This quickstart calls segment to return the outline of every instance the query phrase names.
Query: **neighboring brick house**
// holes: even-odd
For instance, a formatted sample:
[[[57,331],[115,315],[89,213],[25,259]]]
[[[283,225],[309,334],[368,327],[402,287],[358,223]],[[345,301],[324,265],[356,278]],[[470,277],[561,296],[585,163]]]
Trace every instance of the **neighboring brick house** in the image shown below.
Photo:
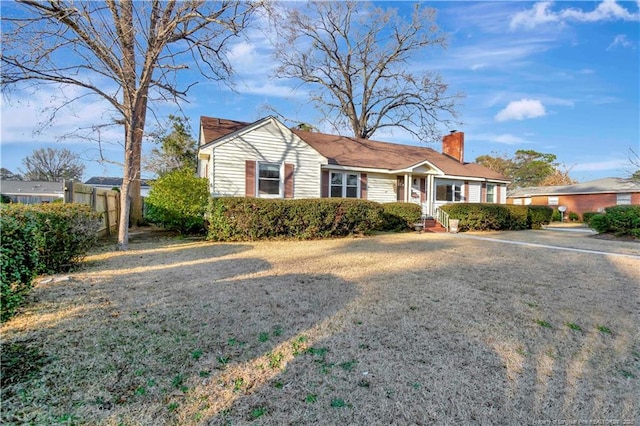
[[[506,203],[506,187],[509,182],[506,178],[478,164],[464,162],[464,133],[453,132],[443,138],[443,153],[424,147],[404,145],[291,129],[272,116],[250,123],[201,116],[198,158],[198,175],[208,179],[213,197],[232,196],[275,198],[311,198],[332,197],[359,198],[382,202],[413,202],[421,205],[425,215],[432,215],[440,205],[458,202],[481,202]]]
[[[586,212],[599,212],[610,206],[621,205],[640,205],[640,182],[636,180],[609,177],[571,185],[521,188],[509,191],[507,198],[509,204],[532,205],[545,205],[555,208],[559,206],[566,206],[568,211],[581,215]]]

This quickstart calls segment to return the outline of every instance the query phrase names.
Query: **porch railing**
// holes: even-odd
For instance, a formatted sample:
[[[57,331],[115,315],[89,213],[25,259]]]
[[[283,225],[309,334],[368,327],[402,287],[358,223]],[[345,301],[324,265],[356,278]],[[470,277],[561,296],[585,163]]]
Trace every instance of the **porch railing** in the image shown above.
[[[449,224],[449,214],[445,212],[441,209],[438,207],[436,210],[435,218],[438,223],[439,223],[449,232],[450,229]]]

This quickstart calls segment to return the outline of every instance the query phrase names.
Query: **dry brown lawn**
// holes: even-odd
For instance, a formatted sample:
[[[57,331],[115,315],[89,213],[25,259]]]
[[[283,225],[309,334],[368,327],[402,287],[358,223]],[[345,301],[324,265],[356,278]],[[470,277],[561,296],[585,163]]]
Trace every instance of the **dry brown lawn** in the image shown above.
[[[624,257],[473,239],[474,235],[402,234],[317,241],[283,241],[229,244],[175,239],[132,241],[130,252],[101,251],[87,257],[85,266],[68,280],[37,285],[26,310],[2,327],[2,424],[99,424],[103,425],[288,424],[364,425],[491,424],[582,424],[640,424],[640,243],[597,240],[581,234],[527,231],[479,235],[488,238],[528,241],[635,255]]]

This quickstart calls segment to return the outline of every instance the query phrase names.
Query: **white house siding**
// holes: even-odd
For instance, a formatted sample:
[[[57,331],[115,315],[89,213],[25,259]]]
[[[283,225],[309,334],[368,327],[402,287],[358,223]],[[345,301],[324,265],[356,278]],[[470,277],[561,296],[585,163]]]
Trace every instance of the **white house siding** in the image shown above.
[[[471,203],[479,203],[484,201],[485,200],[481,200],[481,190],[482,184],[479,182],[469,182],[468,187],[469,187],[468,194],[468,200],[466,200],[466,202]]]
[[[506,204],[507,202],[507,185],[503,184],[499,185],[498,185],[500,189],[499,188],[500,194],[499,204]]]
[[[367,199],[373,201],[384,203],[397,201],[396,186],[396,175],[390,175],[371,173],[367,173]]]
[[[287,129],[268,122],[263,126],[241,135],[216,147],[212,152],[210,168],[216,171],[213,175],[212,196],[245,196],[245,160],[252,160],[279,163],[290,163],[294,165],[294,198],[319,198],[321,189],[320,180],[320,169],[325,159],[308,145],[302,141]]]

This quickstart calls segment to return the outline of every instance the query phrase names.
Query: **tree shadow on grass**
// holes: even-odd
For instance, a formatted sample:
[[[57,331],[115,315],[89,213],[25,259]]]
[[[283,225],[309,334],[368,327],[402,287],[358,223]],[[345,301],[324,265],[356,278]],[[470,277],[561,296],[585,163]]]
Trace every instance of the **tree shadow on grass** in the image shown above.
[[[277,346],[336,312],[357,294],[356,287],[329,274],[271,274],[269,262],[258,258],[224,258],[245,250],[247,245],[217,245],[178,249],[169,264],[163,264],[160,255],[154,252],[146,253],[136,261],[148,266],[146,271],[137,267],[117,269],[118,261],[112,259],[72,276],[72,281],[44,286],[34,292],[34,307],[48,313],[50,320],[37,325],[36,310],[30,324],[28,317],[18,318],[6,325],[7,343],[26,341],[22,348],[25,354],[36,350],[50,361],[45,364],[33,364],[35,374],[12,378],[10,387],[3,390],[3,419],[8,422],[24,422],[24,405],[46,407],[28,414],[35,423],[49,423],[65,417],[90,422],[130,422],[151,424],[171,418],[173,407],[203,381],[223,375],[236,364],[242,364],[272,352]]]
[[[638,334],[638,283],[633,260],[616,260],[590,254],[571,254],[534,248],[510,248],[527,262],[514,263],[500,257],[502,246],[463,242],[465,250],[452,250],[450,259],[391,274],[372,274],[358,297],[330,319],[326,334],[308,342],[308,348],[293,357],[262,386],[243,391],[229,408],[204,417],[206,424],[252,423],[263,424],[520,424],[587,421],[632,424],[640,415],[637,396],[640,389],[640,342]],[[194,412],[180,420],[194,422]],[[411,282],[415,276],[423,276],[421,281]],[[597,324],[608,324],[614,332]],[[301,334],[314,334],[309,329]]]

